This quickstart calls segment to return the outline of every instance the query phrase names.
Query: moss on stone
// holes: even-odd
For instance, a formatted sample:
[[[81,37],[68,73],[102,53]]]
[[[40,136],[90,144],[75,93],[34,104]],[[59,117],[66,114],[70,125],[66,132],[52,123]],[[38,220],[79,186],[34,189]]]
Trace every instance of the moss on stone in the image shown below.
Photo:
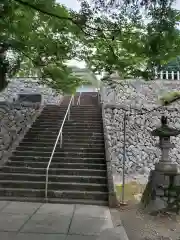
[[[180,99],[180,92],[178,91],[173,91],[175,92],[170,92],[161,97],[160,100],[162,104],[162,105],[166,105],[170,104],[175,101]]]

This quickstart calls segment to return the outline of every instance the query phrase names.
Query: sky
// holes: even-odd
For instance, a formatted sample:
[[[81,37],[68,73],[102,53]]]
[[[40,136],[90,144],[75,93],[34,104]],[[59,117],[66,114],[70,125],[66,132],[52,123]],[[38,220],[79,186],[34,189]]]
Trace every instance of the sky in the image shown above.
[[[73,9],[74,10],[79,10],[80,6],[80,5],[77,0],[57,0],[57,2],[58,2],[65,5],[69,8]],[[180,0],[176,0],[175,7],[176,8],[180,10]]]
[[[56,1],[62,4],[63,4],[69,8],[73,9],[74,10],[78,11],[80,7],[80,3],[79,5],[78,1],[74,0],[58,0]]]
[[[180,0],[177,0],[175,6],[176,8],[180,10]]]
[[[78,11],[80,9],[80,5],[77,0],[58,0],[56,1],[64,5],[69,8],[74,9],[72,10]],[[85,66],[85,62],[78,62],[74,60],[71,60],[69,63],[69,65],[73,65],[77,66],[81,68],[84,68]],[[180,0],[176,0],[176,2],[174,6],[175,6],[175,8],[180,10]]]

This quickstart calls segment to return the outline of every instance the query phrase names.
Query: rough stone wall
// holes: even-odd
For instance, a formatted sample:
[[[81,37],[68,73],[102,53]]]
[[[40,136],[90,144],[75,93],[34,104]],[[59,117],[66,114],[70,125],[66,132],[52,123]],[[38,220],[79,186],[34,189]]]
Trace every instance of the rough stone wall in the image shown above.
[[[113,102],[112,97],[107,105],[108,96],[105,97],[106,100],[104,104],[105,108],[105,126],[107,130],[107,138],[109,142],[109,149],[113,170],[116,177],[116,181],[121,181],[123,156],[123,122],[124,112],[129,115],[126,124],[126,177],[130,180],[138,177],[142,182],[147,181],[150,170],[154,168],[154,163],[160,159],[160,150],[155,146],[157,142],[157,138],[151,136],[150,132],[158,126],[160,125],[160,117],[164,114],[168,117],[170,126],[175,127],[180,129],[180,115],[179,111],[180,107],[180,102],[177,102],[168,107],[158,108],[158,110],[152,110],[160,106],[159,97],[168,92],[173,91],[180,90],[180,82],[174,81],[156,81],[150,82],[136,81],[132,80],[123,83],[114,89],[109,89],[109,96],[115,92],[115,101]],[[173,161],[180,164],[180,136],[171,139],[174,144],[175,142],[175,148],[170,151],[170,156]]]
[[[31,107],[25,107],[19,106],[12,104],[7,104],[9,105],[2,104],[4,105],[0,105],[0,124],[1,122],[0,131],[0,156],[1,162],[5,161],[5,157],[6,159],[10,153],[10,152],[18,143],[24,135],[27,130],[31,125],[36,118],[37,114],[38,116],[38,111],[41,111]]]
[[[34,82],[29,79],[15,79],[10,82],[8,86],[4,91],[0,93],[0,152],[0,163],[6,161],[12,150],[16,147],[23,137],[24,135],[40,113],[44,105],[49,104],[59,104],[63,96],[61,96],[51,89],[44,86],[38,85],[38,83]],[[43,104],[38,110],[33,106],[26,107],[21,105],[14,102],[15,99],[17,99],[18,93],[38,93],[42,94],[43,100]]]
[[[19,78],[15,79],[11,79],[10,83],[9,83],[7,88],[2,92],[0,94],[1,99],[3,99],[7,100],[11,102],[15,99],[17,98],[17,94],[22,93],[38,93],[42,94],[43,100],[43,104],[59,104],[62,98],[62,95],[59,94],[54,90],[44,85],[39,84],[36,80],[35,82],[36,79],[28,78]]]

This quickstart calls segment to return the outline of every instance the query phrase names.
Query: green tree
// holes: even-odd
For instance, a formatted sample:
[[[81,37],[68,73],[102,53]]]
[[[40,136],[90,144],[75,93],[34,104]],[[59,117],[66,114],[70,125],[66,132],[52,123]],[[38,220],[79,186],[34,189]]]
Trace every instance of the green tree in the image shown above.
[[[179,11],[173,9],[172,4],[173,1],[168,0],[162,1],[111,1],[107,5],[107,1],[98,1],[94,0],[92,6],[90,6],[84,1],[82,1],[82,5],[81,14],[85,16],[84,28],[83,29],[87,37],[82,39],[83,43],[88,48],[83,48],[82,54],[82,58],[87,58],[95,72],[101,72],[102,70],[110,73],[115,70],[119,72],[122,78],[134,76],[139,76],[148,79],[154,79],[155,70],[166,63],[180,52],[180,38],[179,31],[176,26],[179,20]],[[114,2],[119,2],[114,7]]]
[[[58,4],[53,0],[42,0],[38,1],[34,0],[23,1],[7,0],[2,0],[0,4],[0,25],[1,29],[0,42],[0,90],[7,86],[7,75],[12,76],[20,70],[20,75],[24,75],[34,73],[44,82],[57,90],[65,92],[72,92],[81,82],[81,80],[73,75],[71,69],[66,66],[65,62],[73,58],[76,45],[76,43],[73,38],[72,29],[72,21],[65,21],[70,17],[70,12],[65,7]],[[62,19],[58,19],[52,16],[45,14],[46,11],[51,12],[62,17]]]
[[[160,67],[159,70],[160,71],[166,71],[170,72],[174,71],[175,72],[180,71],[180,56],[177,56],[176,58],[170,61],[166,64]]]
[[[64,91],[69,91],[80,82],[65,65],[65,61],[74,58],[85,60],[94,72],[97,73],[104,71],[111,73],[115,70],[124,78],[131,76],[140,76],[148,79],[152,79],[156,68],[162,66],[172,58],[179,53],[180,39],[176,24],[179,20],[179,12],[173,9],[171,0],[143,1],[133,1],[127,0],[121,1],[112,1],[107,5],[105,0],[98,1],[94,0],[91,7],[86,1],[81,1],[81,9],[79,13],[69,11],[64,7],[58,4],[53,0],[31,0],[2,0],[0,4],[1,18],[0,55],[0,79],[1,84],[0,89],[6,86],[6,73],[13,73],[22,66],[25,73],[32,70],[49,84]],[[8,54],[11,50],[13,54],[13,61],[9,60]]]

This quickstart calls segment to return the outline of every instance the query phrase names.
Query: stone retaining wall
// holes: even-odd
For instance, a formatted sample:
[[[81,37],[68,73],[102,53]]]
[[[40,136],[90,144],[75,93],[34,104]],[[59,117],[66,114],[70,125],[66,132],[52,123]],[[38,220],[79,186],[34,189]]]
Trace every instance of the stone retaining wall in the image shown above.
[[[43,104],[58,104],[61,102],[62,96],[62,95],[58,93],[54,90],[44,85],[39,84],[37,79],[29,78],[19,78],[15,79],[11,79],[11,80],[8,85],[8,86],[4,91],[0,93],[0,97],[11,102],[14,100],[12,99],[16,99],[18,94],[21,93],[38,93],[42,94],[43,102]]]
[[[62,98],[62,96],[58,94],[53,90],[47,87],[40,85],[36,82],[34,82],[30,79],[15,79],[10,82],[8,86],[4,91],[0,93],[0,136],[0,164],[7,160],[13,150],[19,143],[23,137],[42,110],[44,105],[49,104],[59,104]],[[21,104],[15,103],[19,93],[38,93],[42,94],[43,104],[38,108],[32,105],[28,106],[24,106]]]
[[[160,117],[164,114],[168,117],[170,126],[175,127],[180,129],[180,102],[177,102],[168,107],[159,108],[160,104],[159,97],[168,92],[176,90],[180,90],[180,82],[174,81],[155,81],[151,82],[135,81],[130,81],[123,82],[113,90],[109,88],[108,93],[104,99],[104,111],[106,134],[106,139],[108,140],[109,150],[114,178],[116,182],[121,182],[123,155],[123,126],[123,119],[125,111],[128,116],[129,114],[126,124],[126,180],[139,179],[142,183],[147,182],[148,176],[151,169],[154,169],[154,163],[160,159],[160,150],[155,146],[157,142],[157,138],[151,136],[150,132],[160,124]],[[170,156],[174,162],[180,163],[180,137],[172,138],[172,142],[175,143],[175,148],[170,151]],[[113,93],[116,92],[116,97],[108,98]],[[157,110],[152,110],[157,108]]]
[[[33,107],[24,107],[20,105],[19,104],[19,108],[17,105],[11,104],[0,104],[0,116],[1,122],[0,120],[1,125],[0,130],[0,163],[2,163],[7,160],[7,159],[11,152],[18,144],[37,117],[41,111],[42,110],[41,108],[37,110]]]

